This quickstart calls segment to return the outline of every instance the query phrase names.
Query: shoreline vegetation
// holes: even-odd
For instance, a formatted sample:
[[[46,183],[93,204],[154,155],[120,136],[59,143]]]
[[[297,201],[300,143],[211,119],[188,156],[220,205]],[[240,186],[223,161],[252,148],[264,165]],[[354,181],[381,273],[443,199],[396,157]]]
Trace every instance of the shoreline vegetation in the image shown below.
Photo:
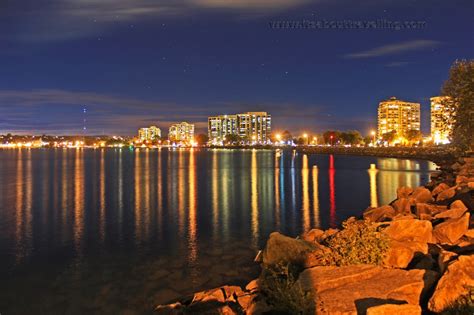
[[[398,187],[397,198],[388,205],[366,209],[360,218],[352,217],[345,221],[339,229],[312,229],[294,239],[274,231],[270,236],[265,247],[254,260],[261,266],[261,275],[243,287],[226,285],[191,295],[165,305],[158,305],[154,311],[159,314],[333,314],[420,314],[428,312],[446,314],[474,314],[474,221],[472,217],[474,209],[474,157],[466,157],[453,160],[444,158],[444,162],[425,187]],[[324,153],[312,149],[311,153]]]

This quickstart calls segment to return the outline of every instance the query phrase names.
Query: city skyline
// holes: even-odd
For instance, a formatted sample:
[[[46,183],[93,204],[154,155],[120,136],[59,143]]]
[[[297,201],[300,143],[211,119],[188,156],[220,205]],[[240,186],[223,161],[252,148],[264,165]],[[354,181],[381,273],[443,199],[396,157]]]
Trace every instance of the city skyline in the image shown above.
[[[426,135],[429,131],[430,97],[440,94],[440,89],[454,60],[473,58],[473,44],[465,39],[470,35],[470,2],[459,0],[449,4],[442,1],[404,1],[394,4],[388,1],[364,2],[355,7],[344,0],[335,2],[287,1],[236,1],[232,2],[193,0],[176,3],[165,1],[129,1],[105,2],[93,0],[78,4],[71,1],[52,0],[8,4],[0,11],[0,35],[5,48],[0,51],[2,57],[0,79],[0,133],[81,134],[86,120],[86,135],[107,134],[132,135],[141,126],[151,125],[166,126],[181,120],[196,122],[196,133],[205,132],[207,117],[211,114],[241,112],[254,110],[272,112],[276,129],[302,132],[310,128],[315,132],[331,129],[358,129],[364,134],[377,127],[376,104],[394,95],[401,99],[421,104],[421,126]],[[414,29],[287,29],[270,27],[274,21],[369,21],[382,19],[388,21],[422,21],[422,27]]]

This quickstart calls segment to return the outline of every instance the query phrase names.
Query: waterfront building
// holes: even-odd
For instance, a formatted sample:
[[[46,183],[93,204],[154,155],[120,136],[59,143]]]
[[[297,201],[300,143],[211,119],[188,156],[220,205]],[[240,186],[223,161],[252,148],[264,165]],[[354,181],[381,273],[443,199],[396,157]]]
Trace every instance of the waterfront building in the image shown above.
[[[448,96],[438,96],[430,98],[431,104],[431,138],[434,143],[439,144],[446,144],[450,142],[449,138],[454,122],[452,108],[452,98]]]
[[[161,129],[155,126],[151,126],[147,128],[140,128],[138,132],[138,136],[140,140],[140,141],[144,142],[145,141],[152,141],[157,140],[161,138]]]
[[[213,116],[208,118],[208,133],[210,141],[215,144],[222,144],[227,135],[234,135],[239,137],[243,142],[263,144],[270,142],[271,126],[271,115],[266,112],[247,112],[238,114]]]
[[[271,132],[271,116],[266,112],[246,112],[248,113],[239,114],[237,115],[238,119],[238,135],[243,139],[247,139],[253,142],[260,143],[266,143],[269,141]]]
[[[194,140],[194,131],[195,127],[194,124],[190,124],[186,122],[180,122],[182,123],[177,123],[170,126],[169,131],[168,137],[170,142],[175,143],[192,144]]]
[[[209,140],[214,143],[222,143],[227,135],[237,135],[237,115],[220,115],[218,116],[213,116],[208,118],[208,132]]]
[[[392,96],[389,100],[386,100],[379,103],[378,112],[378,138],[381,139],[384,134],[394,131],[396,132],[396,137],[398,143],[406,136],[409,131],[420,131],[420,104],[416,103],[399,100]]]

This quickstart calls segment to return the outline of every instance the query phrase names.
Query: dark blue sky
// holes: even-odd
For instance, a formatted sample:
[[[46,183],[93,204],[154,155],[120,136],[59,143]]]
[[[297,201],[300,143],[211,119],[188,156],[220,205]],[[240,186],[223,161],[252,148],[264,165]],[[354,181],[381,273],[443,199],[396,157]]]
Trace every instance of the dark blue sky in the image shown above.
[[[87,107],[87,134],[134,134],[139,126],[155,124],[167,131],[170,123],[184,120],[196,123],[200,131],[204,131],[208,115],[231,113],[249,110],[265,110],[274,116],[274,130],[308,131],[318,132],[328,129],[357,129],[364,133],[375,127],[377,102],[392,96],[422,103],[422,130],[428,132],[429,97],[437,95],[454,59],[472,59],[474,54],[474,2],[470,0],[441,1],[437,0],[370,0],[364,1],[330,0],[311,1],[305,0],[165,0],[36,0],[32,1],[1,1],[0,9],[0,134],[8,132],[29,133],[81,133],[83,123],[82,108]],[[335,21],[371,21],[381,19],[392,21],[426,21],[424,28],[396,30],[382,29],[272,29],[269,22],[282,20]]]

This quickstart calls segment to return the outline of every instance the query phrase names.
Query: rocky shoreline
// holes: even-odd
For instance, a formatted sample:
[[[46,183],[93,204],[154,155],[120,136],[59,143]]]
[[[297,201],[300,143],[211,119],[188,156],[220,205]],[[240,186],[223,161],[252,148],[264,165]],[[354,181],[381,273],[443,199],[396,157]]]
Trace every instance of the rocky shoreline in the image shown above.
[[[155,310],[159,314],[260,314],[268,313],[293,314],[420,314],[425,313],[474,314],[474,222],[472,215],[474,208],[474,157],[460,159],[450,165],[441,165],[440,170],[432,175],[431,182],[424,187],[400,187],[397,191],[397,199],[387,205],[365,210],[362,217],[348,219],[340,229],[311,230],[297,238],[291,238],[275,232],[270,235],[265,248],[256,258],[262,269],[260,277],[247,284],[244,288],[237,286],[224,286],[196,293],[165,305],[158,305]]]

